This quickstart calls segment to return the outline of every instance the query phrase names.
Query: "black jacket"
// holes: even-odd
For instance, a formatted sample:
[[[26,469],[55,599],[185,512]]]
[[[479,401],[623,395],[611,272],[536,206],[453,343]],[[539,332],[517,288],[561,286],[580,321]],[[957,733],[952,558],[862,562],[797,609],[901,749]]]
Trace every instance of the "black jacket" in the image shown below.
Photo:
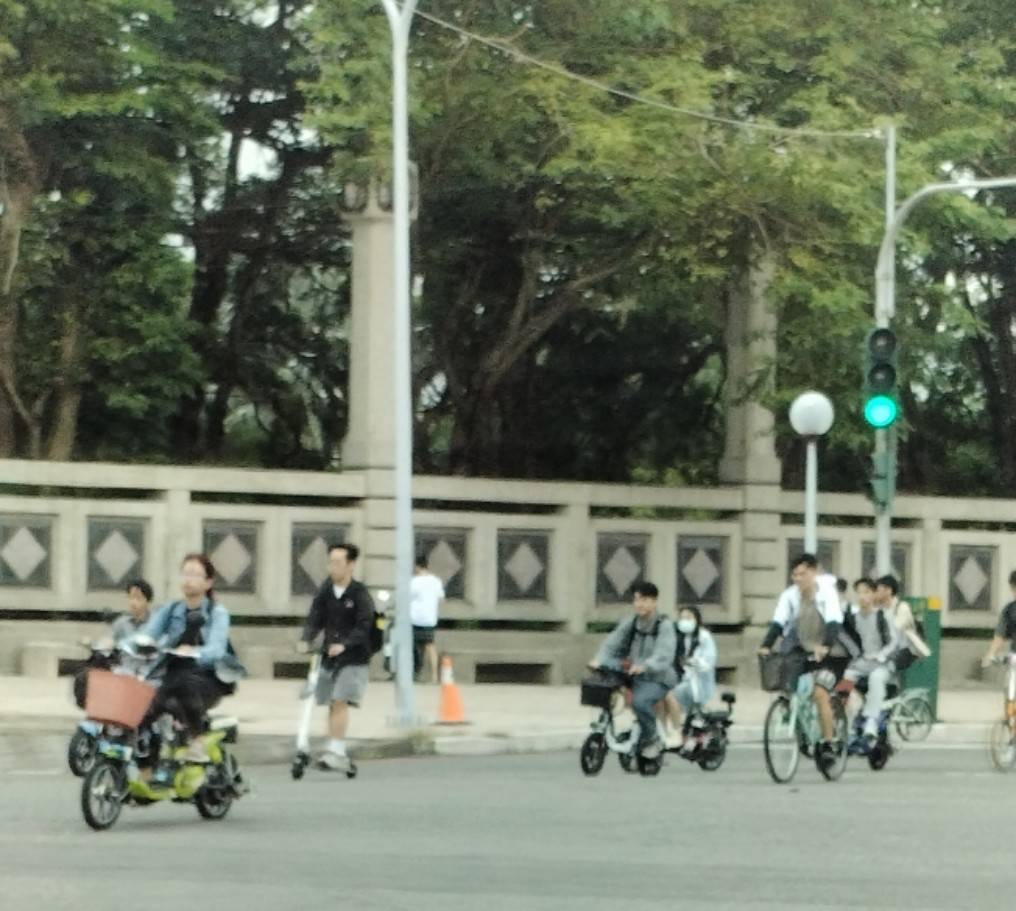
[[[322,654],[327,668],[336,669],[349,665],[362,665],[370,662],[370,633],[374,618],[374,605],[367,589],[360,581],[352,580],[340,598],[336,598],[332,582],[329,578],[317,592],[312,602],[302,636],[303,641],[311,641],[323,630]],[[332,658],[327,657],[328,646],[342,643],[346,648],[341,654]]]

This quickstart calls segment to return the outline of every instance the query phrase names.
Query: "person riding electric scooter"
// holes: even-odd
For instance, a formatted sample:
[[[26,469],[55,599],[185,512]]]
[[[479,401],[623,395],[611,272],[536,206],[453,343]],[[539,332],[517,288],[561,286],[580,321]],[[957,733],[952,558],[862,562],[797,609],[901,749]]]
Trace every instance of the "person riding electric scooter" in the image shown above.
[[[633,601],[634,615],[621,620],[607,638],[589,666],[594,669],[606,668],[631,674],[632,706],[639,724],[639,739],[636,749],[646,759],[658,759],[665,746],[658,737],[654,708],[678,682],[674,666],[676,638],[673,622],[659,614],[657,609],[658,589],[653,583],[644,580],[634,587]]]

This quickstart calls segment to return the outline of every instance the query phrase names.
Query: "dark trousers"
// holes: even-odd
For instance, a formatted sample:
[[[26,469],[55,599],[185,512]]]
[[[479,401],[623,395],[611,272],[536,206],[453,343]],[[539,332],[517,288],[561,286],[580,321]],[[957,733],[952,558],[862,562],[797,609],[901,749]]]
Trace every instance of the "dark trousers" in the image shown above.
[[[414,675],[419,673],[422,667],[424,646],[429,643],[434,642],[435,631],[435,627],[424,627],[413,625],[413,663]]]
[[[224,696],[225,689],[216,676],[213,669],[196,666],[194,662],[188,661],[179,665],[171,665],[150,709],[149,717],[154,720],[166,711],[182,724],[190,739],[203,733],[206,713]]]

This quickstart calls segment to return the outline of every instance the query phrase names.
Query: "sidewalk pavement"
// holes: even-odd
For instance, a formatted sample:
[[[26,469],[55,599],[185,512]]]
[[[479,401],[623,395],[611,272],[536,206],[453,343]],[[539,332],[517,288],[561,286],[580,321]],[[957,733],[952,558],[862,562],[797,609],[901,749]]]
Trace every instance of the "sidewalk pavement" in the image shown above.
[[[416,723],[406,730],[395,725],[395,690],[393,682],[371,682],[362,708],[353,711],[350,729],[350,753],[359,759],[428,754],[484,754],[539,752],[579,748],[597,711],[580,705],[578,686],[555,687],[531,685],[464,685],[460,688],[468,724],[452,726],[436,725],[441,687],[428,684],[415,685]],[[23,767],[26,753],[39,757],[36,766],[51,765],[54,755],[62,763],[68,737],[82,714],[73,703],[70,678],[44,679],[0,676],[0,770],[18,759]],[[214,713],[236,716],[240,722],[238,753],[248,763],[285,763],[292,759],[303,680],[252,680],[242,682],[236,695],[225,699]],[[989,724],[1001,717],[1001,697],[996,686],[943,692],[939,694],[939,721],[926,742],[934,744],[987,744]],[[760,743],[764,716],[773,696],[757,689],[735,689],[736,697],[731,743]],[[316,749],[325,731],[326,709],[316,707],[312,725],[312,743]]]

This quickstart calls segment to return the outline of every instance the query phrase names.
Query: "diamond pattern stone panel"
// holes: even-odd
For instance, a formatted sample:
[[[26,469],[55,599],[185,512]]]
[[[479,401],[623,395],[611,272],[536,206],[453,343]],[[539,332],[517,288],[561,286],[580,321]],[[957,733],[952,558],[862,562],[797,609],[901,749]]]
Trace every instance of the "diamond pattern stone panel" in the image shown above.
[[[208,554],[216,568],[217,576],[215,584],[215,591],[251,594],[256,592],[256,570],[259,553],[259,535],[260,523],[252,522],[247,523],[222,520],[207,520],[203,527],[204,552]]]
[[[949,547],[949,610],[972,610],[991,611],[995,603],[994,588],[994,581],[996,573],[997,548],[991,546],[963,545],[954,544]]]
[[[682,536],[678,538],[677,555],[678,605],[690,605],[724,606],[725,602],[726,538],[706,536]]]
[[[910,593],[908,588],[910,559],[910,545],[900,544],[891,544],[890,549],[891,574],[895,576],[900,583],[901,594],[905,595]],[[875,548],[875,542],[863,542],[862,547],[862,553],[861,564],[866,575],[872,578],[877,578]],[[847,580],[852,584],[854,580]]]
[[[442,579],[447,599],[464,599],[467,558],[467,531],[463,529],[439,528],[420,528],[416,530],[415,541],[416,553],[426,556],[429,569]]]
[[[146,536],[146,523],[145,519],[105,517],[89,517],[87,521],[88,561],[88,591],[118,590],[123,588],[129,580],[141,576],[143,571]]]
[[[344,524],[311,523],[294,523],[292,527],[291,540],[291,594],[296,597],[311,596],[316,593],[328,576],[327,563],[329,545],[343,543],[349,534],[349,526]]]
[[[0,516],[0,587],[50,588],[51,547],[53,518],[46,516],[25,516],[6,514]]]
[[[646,578],[649,535],[627,534],[604,532],[597,536],[597,561],[596,598],[598,604],[611,605],[631,602],[633,586]]]
[[[498,600],[511,600],[547,601],[547,581],[549,570],[549,532],[539,531],[498,530]]]

